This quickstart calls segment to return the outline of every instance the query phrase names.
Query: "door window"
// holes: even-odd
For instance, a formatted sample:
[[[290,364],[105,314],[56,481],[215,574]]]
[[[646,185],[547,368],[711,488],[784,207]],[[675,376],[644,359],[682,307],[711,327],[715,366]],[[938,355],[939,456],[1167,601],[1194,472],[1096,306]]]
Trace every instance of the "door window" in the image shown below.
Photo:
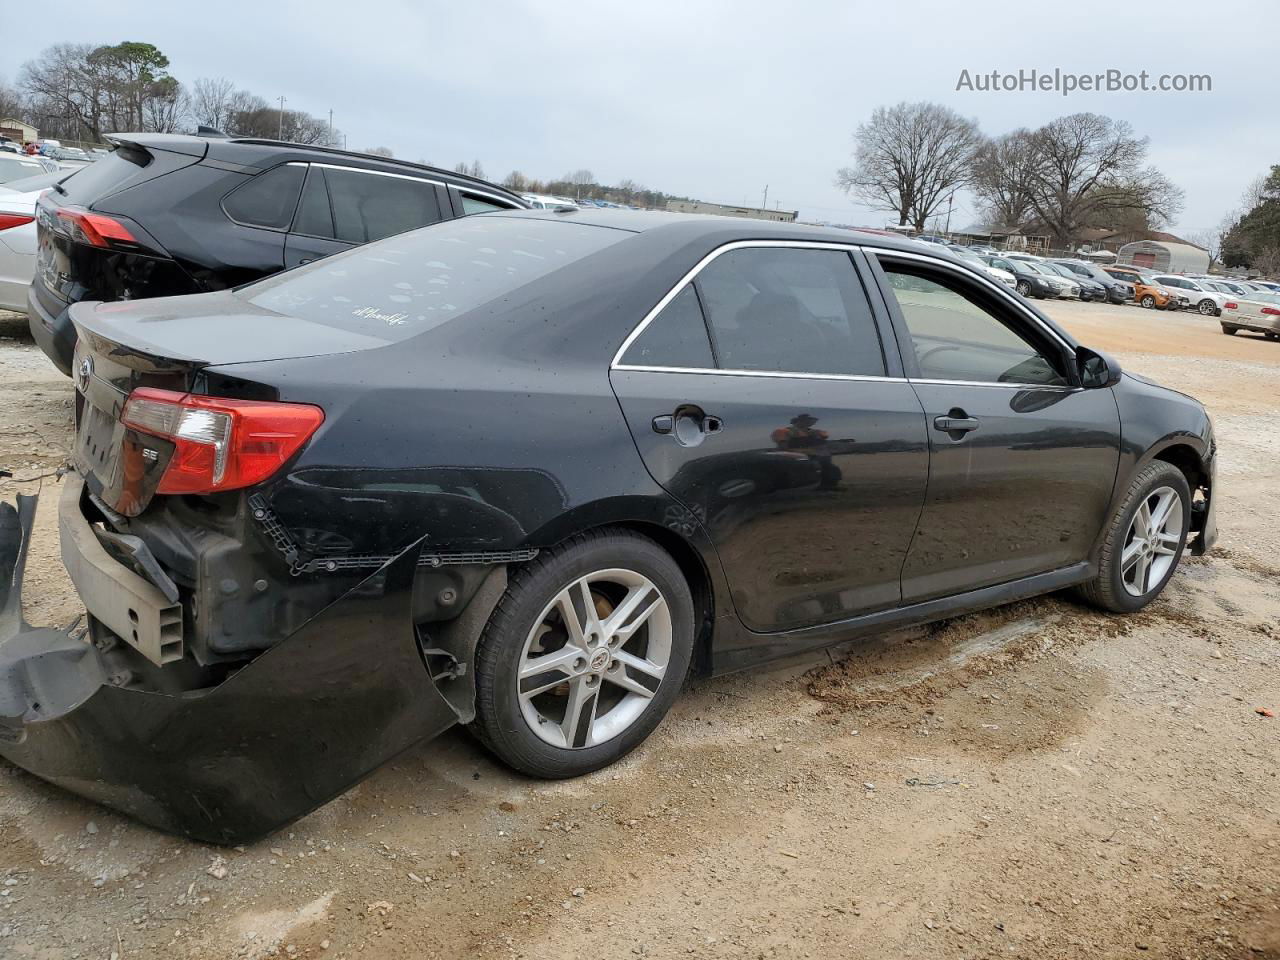
[[[306,170],[304,165],[284,164],[255,176],[231,192],[223,201],[223,209],[231,219],[241,224],[285,230],[293,219]]]
[[[510,209],[509,207],[466,193],[462,193],[462,199],[464,215],[468,215]]]
[[[885,375],[884,357],[869,304],[849,255],[843,251],[789,248],[752,247],[732,250],[716,258],[698,274],[695,282],[709,325],[718,366],[724,369],[836,375]]]
[[[690,285],[682,289],[645,328],[624,354],[622,361],[626,365],[709,369],[715,366],[702,311],[694,287]]]
[[[312,166],[308,175],[294,223],[292,232],[316,237],[333,239],[334,235],[333,220],[323,169],[317,166]]]
[[[331,201],[336,239],[354,243],[366,243],[435,223],[442,219],[434,184],[414,178],[369,173],[355,170],[330,168],[324,171]]]
[[[922,379],[1063,386],[1069,382],[1049,357],[1011,324],[963,290],[964,286],[928,271],[885,262],[884,271],[911,338]]]

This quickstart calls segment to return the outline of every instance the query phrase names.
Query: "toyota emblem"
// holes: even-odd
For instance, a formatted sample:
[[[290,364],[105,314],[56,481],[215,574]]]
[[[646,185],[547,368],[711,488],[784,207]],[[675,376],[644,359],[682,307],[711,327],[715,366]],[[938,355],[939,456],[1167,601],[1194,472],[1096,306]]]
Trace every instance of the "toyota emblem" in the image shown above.
[[[86,357],[81,360],[78,370],[78,384],[82,392],[86,391],[89,385],[93,372],[93,362],[91,357]]]

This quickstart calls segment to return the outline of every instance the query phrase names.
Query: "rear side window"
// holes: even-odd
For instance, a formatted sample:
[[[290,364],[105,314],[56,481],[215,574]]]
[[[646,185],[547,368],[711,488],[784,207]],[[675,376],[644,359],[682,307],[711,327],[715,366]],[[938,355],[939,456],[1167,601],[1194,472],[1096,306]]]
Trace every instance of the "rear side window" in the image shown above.
[[[511,208],[463,192],[462,197],[464,215],[468,215],[502,210]]]
[[[336,239],[354,243],[367,243],[434,223],[442,219],[438,196],[434,185],[423,180],[395,175],[377,174],[353,170],[329,168],[324,171],[329,190],[334,220],[334,235]]]
[[[719,366],[724,369],[837,375],[885,375],[884,360],[871,309],[850,257],[843,251],[785,248],[740,248],[721,255],[704,268],[695,281],[708,320]]]
[[[708,369],[715,366],[703,315],[694,286],[688,285],[649,323],[624,354],[622,361],[626,365]]]
[[[633,235],[628,232],[560,221],[551,222],[498,216],[460,218],[333,256],[237,289],[237,294],[259,307],[390,342],[408,339]]]
[[[287,229],[294,217],[306,170],[305,165],[285,164],[256,175],[226,196],[222,204],[224,210],[231,219],[241,224],[276,229]]]

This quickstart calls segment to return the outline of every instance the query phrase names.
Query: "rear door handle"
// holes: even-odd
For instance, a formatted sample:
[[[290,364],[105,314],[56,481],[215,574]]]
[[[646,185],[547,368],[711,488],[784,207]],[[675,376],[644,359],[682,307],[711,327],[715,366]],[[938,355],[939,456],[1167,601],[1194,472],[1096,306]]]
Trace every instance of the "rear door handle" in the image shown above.
[[[977,430],[980,425],[980,420],[968,416],[964,410],[956,408],[950,411],[947,416],[939,416],[934,419],[933,423],[936,430],[947,433],[953,441],[962,440],[967,433]]]

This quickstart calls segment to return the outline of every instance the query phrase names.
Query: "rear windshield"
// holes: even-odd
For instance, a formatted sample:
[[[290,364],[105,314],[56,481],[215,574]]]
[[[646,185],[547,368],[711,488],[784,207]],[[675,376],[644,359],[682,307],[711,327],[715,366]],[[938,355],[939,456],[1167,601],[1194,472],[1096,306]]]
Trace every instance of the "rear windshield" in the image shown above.
[[[76,171],[74,176],[62,184],[68,201],[87,203],[105,196],[138,172],[149,163],[151,158],[145,151],[118,149]]]
[[[561,221],[548,221],[479,214],[398,235],[240,288],[236,293],[258,307],[391,342],[407,339],[633,235],[628,232]]]

